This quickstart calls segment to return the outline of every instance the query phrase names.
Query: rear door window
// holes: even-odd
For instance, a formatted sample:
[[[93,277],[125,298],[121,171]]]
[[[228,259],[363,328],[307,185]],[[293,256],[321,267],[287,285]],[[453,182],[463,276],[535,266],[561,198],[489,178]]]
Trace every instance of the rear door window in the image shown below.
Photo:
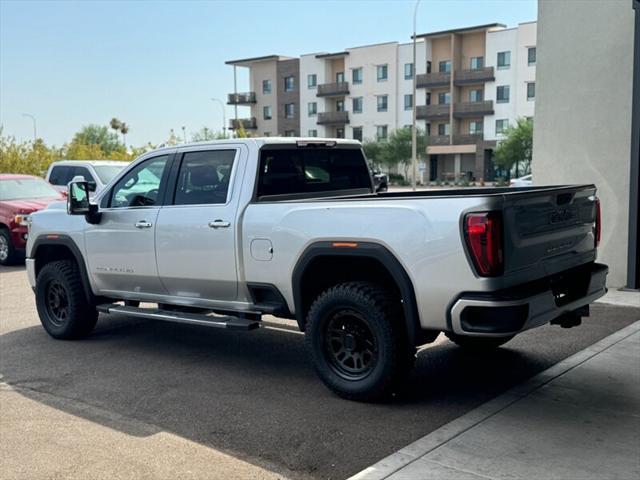
[[[361,150],[357,148],[324,148],[302,147],[300,148],[267,148],[261,150],[257,194],[258,198],[279,195],[290,195],[313,196],[327,192],[334,192],[356,190],[363,193],[371,192],[371,176]]]
[[[227,200],[231,174],[236,152],[235,148],[228,150],[219,150],[188,152],[184,154],[180,168],[174,200],[174,205],[224,204]]]
[[[60,166],[53,166],[49,178],[49,182],[54,185],[62,186],[66,186],[70,182],[73,177],[73,172],[75,167],[62,165]]]

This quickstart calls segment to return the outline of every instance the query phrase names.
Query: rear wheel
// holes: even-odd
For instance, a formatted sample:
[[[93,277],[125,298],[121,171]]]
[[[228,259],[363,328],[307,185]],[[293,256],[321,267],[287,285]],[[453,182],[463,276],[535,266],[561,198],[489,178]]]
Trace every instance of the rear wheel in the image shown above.
[[[36,285],[36,305],[41,322],[48,334],[57,339],[71,339],[84,337],[92,331],[97,321],[98,313],[94,305],[88,302],[77,265],[73,260],[61,260],[46,264],[38,274]]]
[[[515,335],[500,337],[479,337],[459,335],[451,332],[446,332],[445,335],[453,342],[457,345],[467,350],[480,352],[493,350],[503,345],[515,337]]]
[[[366,401],[377,400],[389,395],[403,379],[412,366],[416,350],[409,347],[406,337],[400,303],[386,290],[368,282],[349,282],[332,287],[321,294],[313,303],[308,314],[306,333],[306,343],[313,360],[316,371],[325,384],[338,395],[348,399]]]
[[[0,265],[3,265],[7,266],[12,265],[18,260],[18,255],[13,245],[11,240],[9,231],[5,228],[0,228]]]

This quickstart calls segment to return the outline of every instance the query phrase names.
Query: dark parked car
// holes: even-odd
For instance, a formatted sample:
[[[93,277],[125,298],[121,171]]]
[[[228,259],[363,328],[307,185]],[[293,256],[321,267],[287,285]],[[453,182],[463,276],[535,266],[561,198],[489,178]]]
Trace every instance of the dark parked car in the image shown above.
[[[385,192],[388,190],[388,186],[389,182],[388,175],[380,171],[370,167],[371,174],[374,182],[374,187],[376,192]]]
[[[10,265],[24,257],[24,251],[28,235],[28,225],[31,213],[45,208],[52,202],[64,200],[64,196],[43,179],[35,176],[15,174],[0,174],[0,265]]]

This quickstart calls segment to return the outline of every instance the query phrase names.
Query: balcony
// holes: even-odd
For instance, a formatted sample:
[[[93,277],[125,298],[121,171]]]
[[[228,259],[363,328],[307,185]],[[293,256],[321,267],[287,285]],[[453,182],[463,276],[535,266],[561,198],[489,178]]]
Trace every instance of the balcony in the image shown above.
[[[341,125],[349,123],[348,112],[344,111],[339,111],[337,112],[322,112],[318,113],[317,122],[318,125]]]
[[[430,105],[421,105],[417,106],[416,113],[417,119],[424,120],[440,120],[449,119],[450,108],[450,104],[434,104]]]
[[[486,115],[490,115],[494,114],[493,101],[489,100],[490,101],[470,102],[466,102],[455,104],[454,113],[455,118],[463,118],[476,117]]]
[[[240,124],[246,130],[250,130],[257,129],[257,122],[255,117],[250,118],[242,119],[231,119],[229,129],[234,130],[240,128]]]
[[[458,145],[468,145],[475,144],[483,138],[482,134],[470,134],[466,135],[454,135],[451,143],[449,135],[432,135],[427,138],[427,145],[430,146]]]
[[[428,88],[450,86],[451,74],[447,72],[434,72],[436,73],[420,74],[416,76],[416,88]]]
[[[495,80],[494,67],[484,67],[484,68],[465,70],[457,71],[454,78],[454,83],[456,86],[476,84]]]
[[[232,105],[248,105],[256,103],[256,96],[255,92],[247,92],[243,93],[236,93],[228,94],[228,100],[227,104]]]
[[[349,86],[348,82],[338,82],[334,83],[319,84],[317,88],[317,96],[320,97],[339,96],[343,96],[349,94]]]

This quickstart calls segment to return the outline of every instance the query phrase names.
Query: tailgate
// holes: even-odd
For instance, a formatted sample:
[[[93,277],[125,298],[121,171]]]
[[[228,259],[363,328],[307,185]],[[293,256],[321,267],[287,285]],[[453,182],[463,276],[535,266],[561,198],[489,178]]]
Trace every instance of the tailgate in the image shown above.
[[[578,185],[524,191],[505,194],[503,211],[505,227],[505,277],[516,277],[519,282],[543,277],[595,260],[596,252],[594,237],[594,227],[596,215],[595,185]]]

